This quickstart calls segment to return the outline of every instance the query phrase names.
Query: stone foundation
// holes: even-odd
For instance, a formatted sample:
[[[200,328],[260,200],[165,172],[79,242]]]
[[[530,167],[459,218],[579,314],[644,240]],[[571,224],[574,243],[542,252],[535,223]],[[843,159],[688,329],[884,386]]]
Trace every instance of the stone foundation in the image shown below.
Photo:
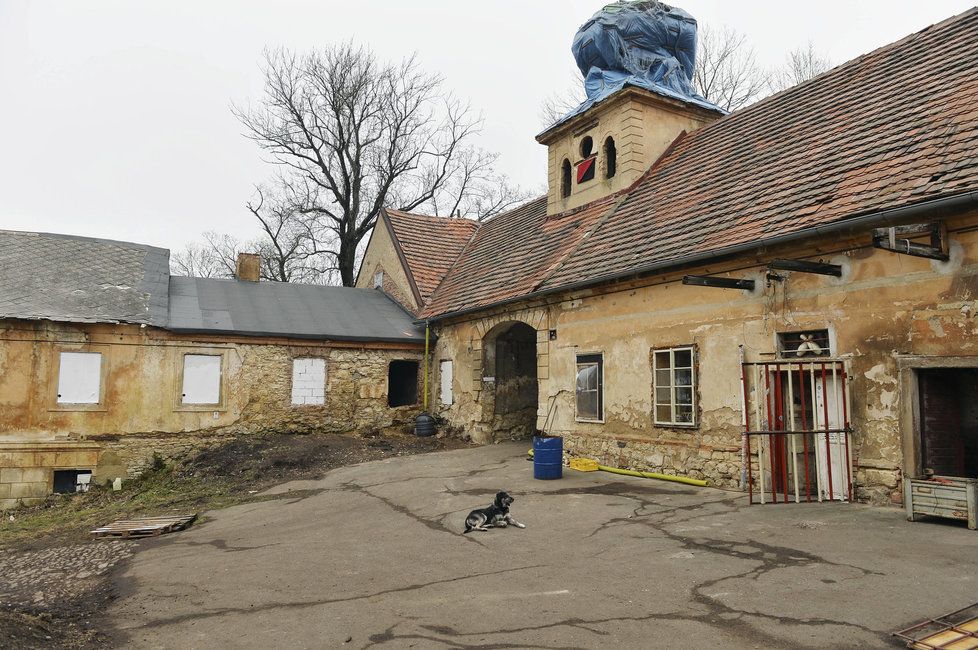
[[[624,469],[653,472],[706,480],[714,487],[740,490],[740,450],[670,445],[657,441],[628,440],[584,435],[564,434],[564,450],[569,456],[593,458],[601,464]]]

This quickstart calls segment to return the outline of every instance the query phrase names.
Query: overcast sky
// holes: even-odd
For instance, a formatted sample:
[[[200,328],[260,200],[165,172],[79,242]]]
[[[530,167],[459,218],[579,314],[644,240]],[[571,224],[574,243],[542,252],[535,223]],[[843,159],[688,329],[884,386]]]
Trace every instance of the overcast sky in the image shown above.
[[[532,139],[540,129],[540,101],[569,85],[574,67],[569,47],[577,27],[603,5],[599,0],[513,0],[485,2],[429,1],[169,0],[158,2],[127,0],[0,0],[0,228],[57,232],[142,242],[178,250],[208,229],[252,238],[257,232],[244,206],[255,185],[272,173],[231,114],[228,106],[261,96],[259,64],[263,47],[283,45],[298,51],[353,38],[392,60],[416,50],[426,71],[442,73],[448,87],[483,113],[486,122],[479,144],[500,154],[499,168],[527,188],[541,187],[545,180],[545,149]],[[731,27],[747,35],[763,65],[781,64],[786,52],[809,41],[838,64],[969,8],[968,0],[816,2],[685,0],[679,4],[703,24]]]

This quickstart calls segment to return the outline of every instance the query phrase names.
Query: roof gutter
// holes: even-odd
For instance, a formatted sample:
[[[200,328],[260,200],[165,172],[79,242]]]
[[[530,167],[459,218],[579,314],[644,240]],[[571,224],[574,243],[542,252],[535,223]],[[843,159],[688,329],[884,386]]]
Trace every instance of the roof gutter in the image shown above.
[[[823,236],[861,227],[894,224],[934,211],[956,211],[978,203],[978,191],[970,191],[965,193],[933,199],[910,205],[886,209],[828,224],[814,226],[759,241],[746,242],[670,260],[662,261],[619,272],[516,296],[488,304],[430,317],[414,323],[434,322],[496,308],[521,301],[591,287],[609,282],[633,278],[674,267],[684,266],[767,247],[782,245],[817,236]]]

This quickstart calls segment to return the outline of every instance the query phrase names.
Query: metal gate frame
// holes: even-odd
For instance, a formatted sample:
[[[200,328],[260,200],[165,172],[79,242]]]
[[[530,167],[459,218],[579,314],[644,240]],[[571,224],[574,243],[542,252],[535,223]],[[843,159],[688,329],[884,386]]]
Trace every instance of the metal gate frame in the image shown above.
[[[850,439],[851,433],[847,362],[838,358],[819,357],[799,360],[784,359],[766,362],[742,362],[743,434],[743,461],[750,505],[769,503],[767,490],[770,489],[770,503],[790,503],[788,465],[791,464],[793,503],[812,502],[812,481],[809,458],[814,452],[816,499],[819,503],[826,499],[835,501],[837,495],[851,504],[853,497]],[[837,458],[845,454],[845,486],[833,486],[833,448]],[[798,457],[799,437],[804,461],[804,492],[799,484]],[[771,478],[769,486],[765,486],[765,440],[767,444]],[[834,413],[829,414],[829,377],[836,395]],[[795,413],[793,379],[798,378],[800,409]],[[759,500],[755,500],[754,450],[756,450]],[[808,422],[806,400],[811,406],[812,422]],[[821,406],[817,402],[817,387],[821,388]],[[821,446],[824,439],[825,457],[821,460]],[[800,416],[800,428],[795,427],[796,415]],[[822,479],[823,469],[827,480],[825,486]],[[834,415],[836,426],[830,426]],[[809,437],[813,448],[809,451]]]

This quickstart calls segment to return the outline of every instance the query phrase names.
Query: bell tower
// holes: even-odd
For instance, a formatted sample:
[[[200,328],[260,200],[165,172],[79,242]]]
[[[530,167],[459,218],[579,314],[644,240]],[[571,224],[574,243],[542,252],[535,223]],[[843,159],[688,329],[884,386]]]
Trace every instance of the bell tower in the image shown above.
[[[694,92],[691,82],[696,43],[696,21],[683,10],[652,0],[622,0],[604,7],[579,29],[571,49],[585,79],[586,101],[535,137],[548,148],[548,215],[558,214],[625,189],[644,173],[682,132],[690,132],[726,113]]]

